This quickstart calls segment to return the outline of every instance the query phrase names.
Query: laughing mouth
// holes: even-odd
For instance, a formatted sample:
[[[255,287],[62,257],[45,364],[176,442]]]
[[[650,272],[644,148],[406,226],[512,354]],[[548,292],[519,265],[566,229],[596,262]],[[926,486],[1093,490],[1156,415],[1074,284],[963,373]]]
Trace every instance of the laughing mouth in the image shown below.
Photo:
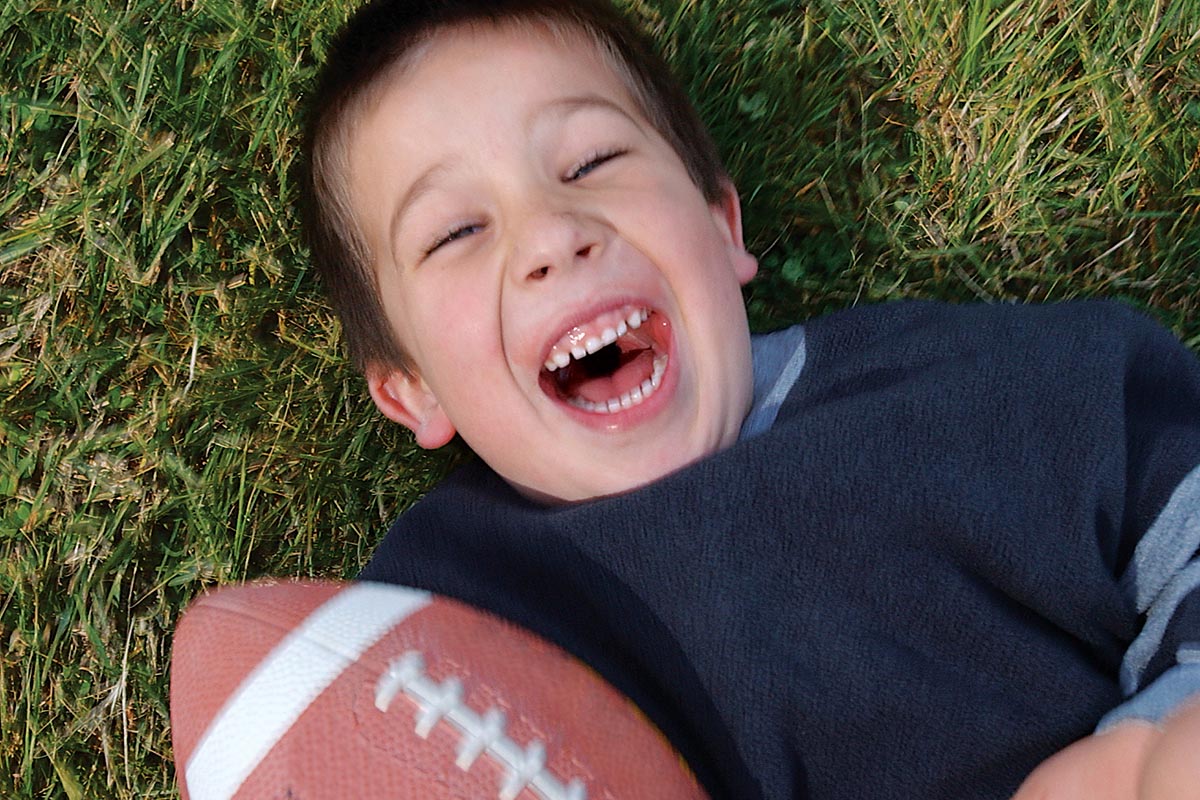
[[[635,407],[650,398],[659,388],[668,363],[669,322],[662,315],[647,308],[628,305],[600,315],[588,323],[571,328],[551,348],[539,377],[542,389],[550,396],[583,411],[599,414],[612,414]]]

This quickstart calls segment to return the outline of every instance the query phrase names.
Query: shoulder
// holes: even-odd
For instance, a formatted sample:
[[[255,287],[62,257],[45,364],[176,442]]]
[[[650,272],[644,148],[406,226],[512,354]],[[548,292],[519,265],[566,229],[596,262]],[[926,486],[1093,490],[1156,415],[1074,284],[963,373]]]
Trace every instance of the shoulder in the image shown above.
[[[852,354],[865,358],[873,354],[903,362],[905,353],[919,362],[935,354],[961,353],[986,353],[996,357],[1012,356],[1023,357],[1083,351],[1097,357],[1155,344],[1178,343],[1174,336],[1145,315],[1120,302],[1109,300],[1083,300],[1041,304],[954,304],[931,301],[903,301],[846,309],[812,321],[805,326],[812,358],[818,363],[825,357],[839,359]]]
[[[1036,304],[1004,303],[972,303],[960,304],[927,300],[904,300],[847,308],[810,321],[806,326],[811,331],[867,339],[886,338],[908,331],[947,335],[958,329],[1053,329],[1061,327],[1096,328],[1157,326],[1146,315],[1119,301],[1107,299],[1089,299]]]
[[[494,555],[490,550],[499,537],[482,533],[493,528],[504,528],[499,523],[509,515],[519,516],[529,503],[519,496],[479,459],[472,458],[455,470],[412,506],[401,513],[377,547],[358,579],[404,584],[452,594],[440,581],[452,583],[460,578],[461,563],[486,560]]]
[[[1031,305],[1005,304],[954,304],[926,301],[904,301],[847,309],[805,323],[806,365],[789,398],[790,413],[838,398],[857,398],[864,402],[915,402],[945,404],[947,413],[965,408],[966,396],[1010,397],[1012,405],[1073,408],[1081,396],[1116,410],[1136,382],[1150,386],[1195,379],[1197,360],[1172,333],[1123,303],[1100,299]]]

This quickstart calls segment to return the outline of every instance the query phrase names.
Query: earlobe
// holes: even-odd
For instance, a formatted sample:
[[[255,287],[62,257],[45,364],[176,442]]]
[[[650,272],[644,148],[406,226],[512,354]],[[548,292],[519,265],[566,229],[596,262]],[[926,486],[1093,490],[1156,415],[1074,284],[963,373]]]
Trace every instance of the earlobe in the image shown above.
[[[376,406],[385,417],[406,427],[414,433],[418,445],[427,449],[434,449],[445,445],[454,437],[456,430],[427,384],[419,376],[399,370],[369,369],[366,377],[370,395]]]
[[[722,181],[723,189],[721,199],[711,206],[715,221],[726,235],[726,240],[730,253],[731,263],[739,283],[745,284],[756,274],[758,265],[756,258],[745,249],[740,201],[736,188],[730,180],[726,179]]]

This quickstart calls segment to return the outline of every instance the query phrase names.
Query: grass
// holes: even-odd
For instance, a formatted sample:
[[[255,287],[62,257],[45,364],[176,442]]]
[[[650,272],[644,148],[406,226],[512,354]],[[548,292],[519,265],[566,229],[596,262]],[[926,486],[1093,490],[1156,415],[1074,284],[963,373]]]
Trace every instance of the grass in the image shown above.
[[[0,11],[0,389],[0,795],[7,798],[148,798],[173,796],[166,679],[172,625],[185,602],[204,586],[268,574],[352,576],[391,519],[453,465],[457,452],[426,454],[372,412],[361,382],[348,367],[298,241],[294,177],[300,104],[325,44],[350,4],[298,0],[10,1]],[[680,2],[628,0],[688,80],[742,190],[749,242],[764,266],[747,297],[755,327],[766,330],[849,304],[919,296],[952,300],[1037,301],[1104,294],[1147,309],[1194,347],[1200,346],[1200,0],[975,0],[861,0]]]

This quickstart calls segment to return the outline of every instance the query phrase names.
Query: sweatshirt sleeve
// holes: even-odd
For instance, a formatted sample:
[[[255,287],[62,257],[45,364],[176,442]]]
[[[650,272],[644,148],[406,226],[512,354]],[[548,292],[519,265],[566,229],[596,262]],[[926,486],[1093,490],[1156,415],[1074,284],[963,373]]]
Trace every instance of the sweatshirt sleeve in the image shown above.
[[[1137,540],[1120,580],[1121,589],[1140,616],[1143,624],[1123,656],[1120,677],[1125,700],[1101,719],[1097,733],[1130,719],[1161,722],[1186,703],[1200,701],[1200,409],[1200,361],[1170,333],[1135,317],[1131,321],[1135,346],[1130,349],[1124,396],[1127,434],[1126,535]]]

